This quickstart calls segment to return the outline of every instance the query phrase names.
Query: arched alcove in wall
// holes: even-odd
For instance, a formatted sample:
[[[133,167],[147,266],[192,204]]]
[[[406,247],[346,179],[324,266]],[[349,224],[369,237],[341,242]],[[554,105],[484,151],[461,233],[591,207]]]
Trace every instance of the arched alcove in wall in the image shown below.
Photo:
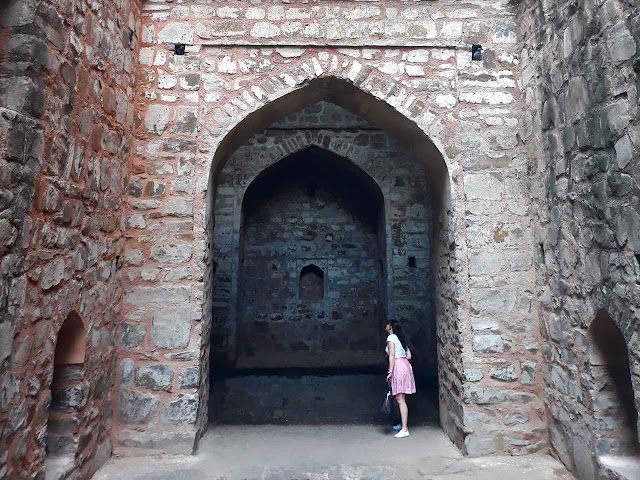
[[[299,277],[298,296],[299,300],[314,301],[319,301],[324,299],[324,273],[322,269],[316,265],[310,264],[305,266],[301,269]]]
[[[596,316],[589,328],[589,361],[592,386],[589,390],[590,407],[593,411],[594,417],[601,420],[596,428],[596,455],[640,457],[640,446],[638,432],[638,413],[635,403],[627,343],[621,331],[608,313],[602,309]]]
[[[82,410],[86,404],[89,391],[89,386],[84,377],[85,373],[86,333],[82,320],[76,312],[72,311],[68,314],[57,335],[53,365],[53,374],[50,388],[51,396],[47,422],[47,434],[45,446],[46,455],[45,468],[51,478],[58,472],[63,472],[67,468],[73,468],[73,461],[79,442],[78,436],[80,416]]]
[[[458,310],[451,263],[455,249],[455,226],[452,222],[449,175],[442,155],[417,125],[392,107],[346,81],[334,78],[321,78],[270,103],[249,115],[232,130],[219,145],[213,159],[207,198],[207,221],[210,242],[208,247],[212,257],[204,280],[212,285],[206,288],[207,301],[212,310],[210,325],[203,324],[204,335],[211,335],[211,343],[203,347],[211,350],[211,372],[224,365],[234,365],[243,355],[234,350],[232,338],[238,335],[236,321],[220,311],[239,297],[239,284],[229,272],[246,262],[240,253],[240,246],[226,240],[221,231],[240,235],[242,203],[233,189],[245,189],[260,173],[273,164],[310,146],[315,146],[351,160],[379,182],[385,196],[385,210],[390,214],[381,226],[390,241],[386,248],[387,259],[376,266],[382,278],[394,277],[398,283],[381,282],[393,299],[383,317],[414,323],[416,337],[432,345],[416,359],[420,372],[427,372],[432,385],[440,385],[440,417],[444,429],[458,441],[462,438],[458,388],[453,384],[456,376],[450,373],[460,362],[460,339],[445,330],[456,323]],[[319,118],[316,111],[324,109],[321,104],[333,105],[357,119],[357,126],[337,123],[312,126],[308,119]],[[417,233],[394,224],[394,218],[418,218],[429,227]],[[245,170],[229,184],[229,172],[224,169],[233,161],[239,162]],[[399,154],[407,164],[395,174],[388,168]],[[394,152],[370,155],[371,149],[387,145],[394,142]],[[340,138],[341,133],[362,129],[371,130],[362,137]],[[386,195],[394,188],[402,190],[404,206],[392,195]],[[436,338],[449,337],[446,345],[439,345],[436,352]],[[436,310],[441,312],[437,322],[444,330],[436,334]],[[415,296],[416,289],[427,292],[422,299]],[[274,137],[262,144],[264,135]],[[392,275],[391,269],[398,269],[399,275]],[[208,377],[201,383],[206,389]],[[447,371],[437,372],[438,365]],[[217,357],[220,350],[228,353]]]

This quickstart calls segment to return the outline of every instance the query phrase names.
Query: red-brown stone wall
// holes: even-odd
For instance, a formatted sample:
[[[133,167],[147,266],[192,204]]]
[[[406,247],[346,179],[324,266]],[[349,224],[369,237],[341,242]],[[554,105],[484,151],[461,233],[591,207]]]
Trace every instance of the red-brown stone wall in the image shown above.
[[[82,368],[76,371],[78,388],[69,390],[55,404],[75,413],[76,420],[65,434],[71,438],[71,463],[66,468],[75,469],[75,478],[88,478],[111,454],[112,389],[116,364],[115,337],[120,316],[124,252],[122,196],[127,183],[132,117],[131,103],[137,60],[139,4],[136,0],[112,0],[101,2],[78,0],[6,1],[0,9],[1,48],[0,61],[0,250],[2,270],[0,304],[0,478],[15,479],[42,478],[57,334],[68,314],[76,311],[83,323],[87,354]]]
[[[118,403],[119,443],[128,447],[171,449],[184,439],[180,451],[191,451],[194,426],[201,432],[206,424],[212,297],[212,219],[206,211],[213,204],[219,171],[237,147],[281,116],[321,100],[334,102],[379,125],[408,146],[416,161],[424,161],[431,173],[447,168],[446,179],[432,187],[451,193],[442,203],[434,239],[442,427],[468,455],[504,452],[522,454],[546,448],[547,440],[537,375],[539,363],[539,331],[533,301],[534,289],[526,155],[518,136],[522,109],[514,6],[499,3],[481,6],[437,1],[386,4],[343,0],[336,2],[246,4],[231,2],[148,2],[143,5],[137,93],[135,99],[135,142],[128,208],[127,270],[123,316],[126,327],[121,345]],[[348,157],[353,147],[333,140],[330,135],[298,139],[263,154],[265,164],[314,144]],[[471,61],[471,43],[484,45],[484,61]],[[195,369],[201,378],[185,388],[180,379]],[[186,44],[186,56],[174,55],[175,44]]]

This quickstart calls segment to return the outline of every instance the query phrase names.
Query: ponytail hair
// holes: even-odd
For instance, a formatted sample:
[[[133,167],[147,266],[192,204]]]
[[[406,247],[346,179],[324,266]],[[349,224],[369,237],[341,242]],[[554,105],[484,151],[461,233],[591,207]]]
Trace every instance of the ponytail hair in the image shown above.
[[[405,335],[403,329],[398,321],[394,320],[390,320],[388,323],[390,324],[393,330],[393,334],[397,336],[401,344],[405,350],[410,349],[408,343],[408,339]]]

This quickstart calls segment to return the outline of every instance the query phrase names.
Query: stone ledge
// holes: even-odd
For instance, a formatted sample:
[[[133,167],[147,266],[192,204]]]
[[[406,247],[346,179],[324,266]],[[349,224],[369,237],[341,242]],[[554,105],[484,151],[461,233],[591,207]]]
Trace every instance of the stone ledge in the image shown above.
[[[151,432],[151,433],[126,430],[120,431],[118,435],[120,441],[118,447],[114,448],[114,456],[134,456],[157,455],[161,453],[173,455],[191,455],[194,451],[197,432],[193,429],[188,431],[158,432]]]

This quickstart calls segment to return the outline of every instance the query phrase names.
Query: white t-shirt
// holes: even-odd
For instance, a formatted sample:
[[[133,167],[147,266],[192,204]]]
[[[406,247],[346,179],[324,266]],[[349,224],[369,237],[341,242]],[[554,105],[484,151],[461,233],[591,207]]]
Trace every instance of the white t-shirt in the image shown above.
[[[387,338],[387,344],[385,348],[385,351],[388,355],[389,351],[388,342],[392,342],[395,346],[395,358],[406,358],[407,355],[405,350],[397,336],[394,334],[390,334]]]

